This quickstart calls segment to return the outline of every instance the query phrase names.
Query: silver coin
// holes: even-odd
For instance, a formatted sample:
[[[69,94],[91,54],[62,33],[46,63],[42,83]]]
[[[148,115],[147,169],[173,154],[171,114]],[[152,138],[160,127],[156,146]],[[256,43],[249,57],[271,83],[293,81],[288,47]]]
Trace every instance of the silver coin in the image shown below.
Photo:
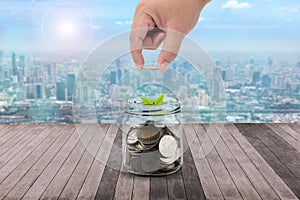
[[[174,162],[180,158],[180,151],[178,148],[176,152],[174,155],[174,156],[167,158],[161,157],[160,160],[162,164],[167,165],[174,163]]]
[[[138,129],[134,128],[135,129],[130,129],[129,133],[128,131],[127,140],[127,144],[131,145],[136,143],[138,142],[138,138],[137,135]]]
[[[152,144],[156,143],[159,139],[160,137],[160,133],[161,129],[156,127],[153,125],[148,125],[141,128],[140,128],[137,134],[138,139],[141,143],[146,144]]]
[[[176,164],[174,163],[171,164],[163,166],[162,167],[160,170],[164,172],[168,172],[176,168]]]
[[[176,153],[177,147],[177,143],[174,137],[173,137],[169,135],[166,135],[162,137],[159,143],[159,150],[162,156],[166,158],[168,158],[173,157]]]
[[[153,144],[147,145],[140,143],[138,144],[140,145],[138,145],[141,150],[145,151],[153,149],[158,143],[160,141],[157,141],[157,142]]]
[[[142,151],[138,143],[134,145],[127,145],[127,148],[128,152],[133,153],[138,153]]]

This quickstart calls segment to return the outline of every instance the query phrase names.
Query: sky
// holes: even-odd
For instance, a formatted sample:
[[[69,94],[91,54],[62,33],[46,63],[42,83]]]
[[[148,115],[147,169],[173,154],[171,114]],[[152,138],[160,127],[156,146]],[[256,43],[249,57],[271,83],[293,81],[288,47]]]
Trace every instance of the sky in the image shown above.
[[[130,29],[135,8],[138,0],[86,0],[78,1],[24,0],[0,0],[0,49],[44,50],[65,51],[80,51],[84,49],[93,48],[105,40]],[[206,49],[211,51],[300,51],[300,0],[287,0],[283,1],[277,0],[212,0],[203,10],[197,26],[189,33],[189,37],[191,37]]]

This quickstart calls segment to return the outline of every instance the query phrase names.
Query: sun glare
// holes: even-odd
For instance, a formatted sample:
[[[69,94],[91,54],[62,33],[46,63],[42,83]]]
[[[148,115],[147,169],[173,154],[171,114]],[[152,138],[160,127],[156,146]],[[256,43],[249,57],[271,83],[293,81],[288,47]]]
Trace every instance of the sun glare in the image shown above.
[[[91,27],[93,23],[91,18],[88,12],[84,8],[79,5],[72,3],[59,3],[51,8],[44,14],[41,26],[41,33],[46,45],[51,48],[51,49],[63,54],[70,54],[81,51],[86,48],[92,36],[93,31]]]
[[[63,37],[73,37],[76,33],[77,30],[76,23],[71,21],[63,21],[58,24],[58,30],[59,34]]]

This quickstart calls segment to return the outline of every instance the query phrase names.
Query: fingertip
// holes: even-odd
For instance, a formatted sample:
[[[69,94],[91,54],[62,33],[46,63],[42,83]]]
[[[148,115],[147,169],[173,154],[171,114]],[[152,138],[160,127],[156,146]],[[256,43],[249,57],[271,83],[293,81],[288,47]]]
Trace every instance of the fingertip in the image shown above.
[[[166,62],[164,62],[160,64],[158,64],[159,68],[159,71],[163,73],[166,71],[170,63],[165,61]]]
[[[138,71],[141,71],[143,67],[143,65],[138,65],[136,64],[135,66]]]

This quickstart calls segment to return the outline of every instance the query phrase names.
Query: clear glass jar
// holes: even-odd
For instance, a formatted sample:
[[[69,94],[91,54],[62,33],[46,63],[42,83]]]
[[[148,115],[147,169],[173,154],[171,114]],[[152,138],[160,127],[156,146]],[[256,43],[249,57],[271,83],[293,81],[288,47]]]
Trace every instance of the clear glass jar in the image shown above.
[[[140,97],[133,97],[128,99],[127,102],[126,118],[123,123],[122,148],[123,162],[123,169],[131,173],[144,176],[159,176],[171,174],[177,172],[181,167],[183,163],[183,147],[182,136],[181,111],[179,102],[177,98],[169,97],[165,96],[163,103],[160,105],[144,105]]]

